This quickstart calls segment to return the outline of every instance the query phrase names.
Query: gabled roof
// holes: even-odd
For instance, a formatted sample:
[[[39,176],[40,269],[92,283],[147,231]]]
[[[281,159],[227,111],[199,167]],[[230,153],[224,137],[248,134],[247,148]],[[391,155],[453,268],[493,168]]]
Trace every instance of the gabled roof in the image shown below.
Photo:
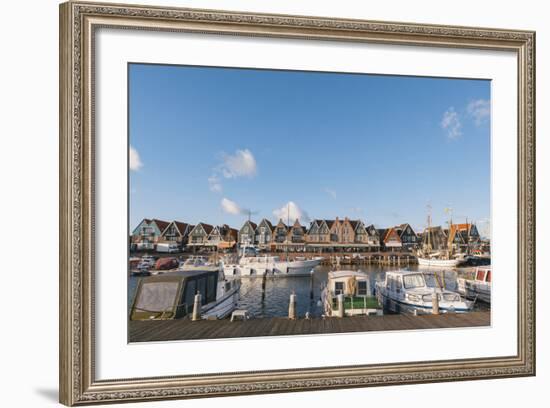
[[[150,219],[150,223],[155,223],[161,233],[167,228],[170,223],[170,222],[165,221],[156,219],[152,219],[151,221]]]
[[[212,231],[214,227],[212,225],[200,222],[197,225],[192,228],[191,232],[200,226],[202,226],[203,229],[208,236]]]
[[[401,237],[408,227],[409,228],[415,236],[417,236],[417,235],[413,228],[408,223],[404,223],[394,227],[397,231],[400,236]]]
[[[354,231],[356,231],[358,227],[362,226],[361,225],[365,228],[366,228],[365,224],[359,219],[355,220],[349,220],[350,224],[351,224]]]
[[[150,219],[145,218],[143,219],[142,219],[136,227],[132,230],[132,234],[135,234],[140,226],[145,223],[146,225],[150,225],[151,221]]]
[[[315,224],[320,228],[322,227],[323,223],[326,224],[327,228],[330,230],[331,226],[332,228],[332,222],[333,224],[334,220],[326,220],[320,219],[316,219],[312,221],[310,225],[310,230],[314,223]]]
[[[336,220],[332,219],[334,220],[323,220],[327,225],[329,229],[331,229]]]
[[[188,223],[177,221],[173,221],[173,222],[176,226],[179,232],[183,235],[188,228],[190,228],[190,226]]]
[[[400,239],[400,237],[395,228],[391,227],[387,229],[386,229],[383,240],[385,242],[393,235]]]
[[[258,225],[265,224],[269,227],[270,231],[273,231],[274,229],[274,228],[272,224],[268,219],[264,218],[265,219],[262,219]]]
[[[249,220],[247,220],[243,225],[243,227],[248,224],[249,225],[254,229],[252,230],[256,230],[257,226],[258,225],[253,222]],[[242,227],[241,228],[242,230]]]
[[[210,234],[214,227],[212,225],[203,223],[199,223],[203,228],[207,234]]]
[[[213,226],[212,230],[208,233],[209,236],[214,235],[212,234],[216,233],[220,235],[221,235],[221,227],[219,226]]]
[[[281,220],[283,219],[279,219],[278,224],[277,222],[276,228],[283,227],[286,229],[288,229],[288,226]]]
[[[367,226],[365,226],[366,231],[370,233],[373,231],[379,236],[379,230],[373,225],[375,224],[371,224]]]
[[[292,228],[296,228],[300,227],[303,228],[303,227],[299,221],[299,219],[296,219],[293,225],[292,224]]]

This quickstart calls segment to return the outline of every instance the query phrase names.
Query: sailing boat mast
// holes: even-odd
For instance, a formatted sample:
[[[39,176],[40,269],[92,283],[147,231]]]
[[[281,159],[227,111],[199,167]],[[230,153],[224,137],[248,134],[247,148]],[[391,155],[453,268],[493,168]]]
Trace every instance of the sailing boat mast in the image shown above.
[[[287,244],[285,250],[286,248],[286,260],[288,263],[288,247],[290,243],[289,240],[289,234],[291,237],[291,230],[289,216],[289,204],[291,203],[287,203],[287,225],[289,229],[289,230],[287,234]]]
[[[432,251],[431,238],[431,206],[429,203],[427,206],[427,244],[426,246],[428,253]]]

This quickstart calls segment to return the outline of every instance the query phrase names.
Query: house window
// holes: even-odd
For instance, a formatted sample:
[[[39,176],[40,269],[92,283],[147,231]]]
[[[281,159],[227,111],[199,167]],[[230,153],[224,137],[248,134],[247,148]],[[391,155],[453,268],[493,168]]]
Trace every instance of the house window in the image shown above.
[[[357,294],[357,295],[362,296],[366,296],[368,295],[367,290],[367,281],[358,281]]]

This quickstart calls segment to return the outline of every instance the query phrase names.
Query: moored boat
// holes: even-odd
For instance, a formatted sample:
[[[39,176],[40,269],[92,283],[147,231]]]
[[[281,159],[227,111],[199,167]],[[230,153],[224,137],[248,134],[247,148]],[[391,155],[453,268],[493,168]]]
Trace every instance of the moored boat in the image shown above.
[[[275,277],[302,276],[309,276],[313,270],[324,259],[320,257],[308,259],[302,257],[292,260],[288,259],[284,260],[277,256],[263,255],[265,256],[247,256],[247,245],[241,248],[242,254],[236,263],[229,263],[221,262],[226,276],[239,276],[245,278],[267,275]]]
[[[431,257],[427,257],[417,256],[418,263],[420,266],[435,267],[452,268],[458,266],[465,261],[461,259],[447,259],[439,258],[435,256]]]
[[[309,276],[314,268],[321,263],[322,258],[318,258],[288,261],[282,260],[277,256],[259,256],[255,257],[241,257],[237,263],[224,265],[224,270],[227,275],[231,275],[245,277],[252,277],[266,275],[275,277],[296,276]]]
[[[473,310],[474,302],[462,298],[459,293],[436,287],[429,287],[426,282],[424,275],[420,272],[399,270],[399,271],[386,272],[385,280],[381,282],[376,282],[376,294],[380,303],[383,305],[384,309],[397,313],[406,312],[416,314],[432,313],[433,311],[435,297],[437,297],[438,310],[442,313],[453,312],[467,312]]]
[[[183,271],[209,270],[216,270],[220,267],[210,262],[205,257],[201,256],[192,256],[188,258],[183,262],[179,265],[178,270]]]
[[[492,270],[490,265],[488,266],[480,266],[475,269],[472,278],[457,278],[458,291],[460,294],[470,299],[477,299],[487,303],[491,303],[491,276]]]
[[[345,270],[328,272],[328,281],[321,291],[321,300],[323,307],[325,316],[348,316],[378,314],[382,313],[381,307],[372,292],[369,277],[367,273],[359,271]],[[344,310],[339,310],[341,305]],[[337,301],[340,295],[341,301]]]
[[[236,307],[239,298],[240,280],[236,279],[229,280],[224,277],[223,269],[213,270],[178,271],[172,273],[148,277],[140,279],[131,310],[130,320],[165,320],[183,318],[193,314],[197,294],[200,294],[200,319],[222,319],[229,315]]]

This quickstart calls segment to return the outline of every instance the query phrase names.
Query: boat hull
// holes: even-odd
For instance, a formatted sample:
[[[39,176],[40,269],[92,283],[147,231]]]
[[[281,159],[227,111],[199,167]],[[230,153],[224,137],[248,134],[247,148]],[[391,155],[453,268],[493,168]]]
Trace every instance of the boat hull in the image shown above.
[[[274,262],[269,262],[265,263],[261,262],[255,263],[249,263],[245,265],[238,264],[236,265],[228,265],[224,266],[224,273],[227,278],[238,276],[242,278],[253,278],[258,276],[283,277],[291,277],[310,276],[314,268],[321,263],[321,259],[313,259],[309,260]]]
[[[419,266],[436,267],[447,267],[449,268],[456,267],[462,263],[463,262],[462,260],[454,259],[447,260],[435,259],[417,257]]]
[[[429,304],[421,305],[409,303],[404,301],[392,298],[380,292],[377,296],[385,311],[389,311],[395,313],[425,314],[432,314],[432,306]],[[465,313],[470,312],[473,308],[447,307],[443,305],[439,305],[439,313]]]
[[[458,292],[465,297],[469,299],[474,299],[482,301],[489,304],[491,303],[491,285],[487,283],[470,280],[462,278],[457,279],[458,287]]]
[[[240,285],[237,285],[230,291],[225,294],[212,305],[206,305],[201,314],[201,319],[222,319],[230,315],[232,311],[236,308],[239,297],[239,293]]]

